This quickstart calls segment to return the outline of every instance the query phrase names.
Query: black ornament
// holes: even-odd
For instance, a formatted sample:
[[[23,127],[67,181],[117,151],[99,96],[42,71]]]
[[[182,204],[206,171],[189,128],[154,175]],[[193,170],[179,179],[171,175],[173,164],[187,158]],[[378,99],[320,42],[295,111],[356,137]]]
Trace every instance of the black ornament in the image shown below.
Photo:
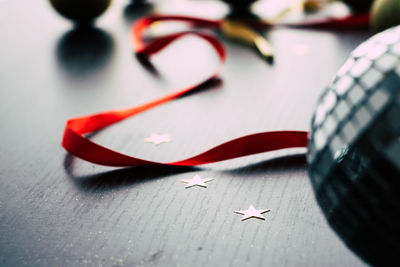
[[[221,0],[229,5],[230,11],[228,17],[255,17],[254,13],[253,15],[250,9],[253,3],[257,1],[258,0]]]
[[[366,11],[370,10],[370,9],[372,5],[374,0],[343,0],[343,2],[344,2],[350,6],[353,10],[357,12],[362,11]]]
[[[376,35],[356,48],[321,97],[313,118],[307,160],[309,164],[309,172],[317,200],[329,223],[349,247],[370,264],[379,266],[397,264],[400,253],[400,90],[400,25]]]
[[[78,23],[88,23],[92,21],[92,20],[100,15],[107,9],[111,2],[111,0],[50,0],[51,5],[56,9],[56,11],[65,17],[73,20]]]

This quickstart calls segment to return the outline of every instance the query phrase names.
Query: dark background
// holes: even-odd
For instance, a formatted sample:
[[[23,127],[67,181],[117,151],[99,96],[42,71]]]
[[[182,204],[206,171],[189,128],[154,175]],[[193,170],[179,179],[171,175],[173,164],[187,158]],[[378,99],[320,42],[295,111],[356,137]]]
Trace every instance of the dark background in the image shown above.
[[[117,169],[97,166],[69,157],[60,144],[65,121],[69,118],[106,110],[131,106],[143,103],[201,79],[212,73],[218,63],[215,53],[204,41],[194,38],[186,38],[174,44],[152,59],[159,72],[159,77],[147,72],[135,57],[131,49],[130,25],[143,11],[129,9],[126,1],[114,1],[110,9],[97,22],[98,28],[85,32],[74,30],[71,24],[54,12],[46,0],[2,0],[0,4],[0,130],[0,265],[5,266],[314,266],[363,266],[362,262],[343,244],[326,223],[315,200],[308,177],[303,148],[262,154],[191,169],[139,168]],[[171,161],[191,156],[230,139],[251,133],[272,130],[308,130],[312,113],[318,97],[352,49],[369,36],[368,31],[339,31],[295,29],[278,29],[269,32],[268,37],[275,49],[275,65],[269,65],[250,49],[241,45],[224,41],[229,55],[219,85],[167,104],[120,123],[94,136],[93,140],[123,152],[150,160]],[[234,210],[247,209],[250,204],[260,209],[270,209],[265,221],[253,219],[242,222]],[[191,178],[196,174],[215,178],[206,189],[198,187],[186,189],[180,179]],[[169,133],[174,141],[156,146],[142,141],[152,133]]]

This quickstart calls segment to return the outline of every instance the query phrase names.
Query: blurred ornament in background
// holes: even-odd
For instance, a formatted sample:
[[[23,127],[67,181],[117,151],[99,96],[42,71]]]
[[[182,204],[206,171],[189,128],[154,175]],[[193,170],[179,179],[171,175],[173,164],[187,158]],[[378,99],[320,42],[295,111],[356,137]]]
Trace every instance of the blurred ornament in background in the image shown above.
[[[114,48],[114,41],[108,33],[98,28],[78,26],[64,34],[58,43],[56,50],[57,61],[64,71],[72,78],[80,78],[87,77],[105,68],[112,56]]]
[[[379,32],[386,29],[400,24],[400,0],[376,0],[372,6],[371,17],[371,22],[372,28],[375,32]]]
[[[374,0],[343,0],[343,2],[344,2],[353,9],[354,13],[355,12],[369,11],[372,5],[373,1]]]
[[[321,97],[312,120],[312,127],[310,133],[309,152],[307,156],[310,176],[317,200],[329,223],[349,247],[371,265],[384,266],[397,263],[400,252],[400,83],[400,26],[385,31],[372,37],[355,49]]]
[[[74,21],[78,23],[88,23],[103,13],[107,9],[111,2],[111,0],[50,0],[51,5],[56,9],[56,11],[65,17]]]
[[[133,0],[128,4],[126,5],[123,12],[125,17],[129,23],[130,23],[151,12],[152,12],[153,8],[153,4],[145,0]]]
[[[251,10],[251,5],[258,0],[244,0],[246,1],[240,0],[221,0],[226,3],[227,3],[230,9],[230,11],[228,15],[230,17],[255,17]]]

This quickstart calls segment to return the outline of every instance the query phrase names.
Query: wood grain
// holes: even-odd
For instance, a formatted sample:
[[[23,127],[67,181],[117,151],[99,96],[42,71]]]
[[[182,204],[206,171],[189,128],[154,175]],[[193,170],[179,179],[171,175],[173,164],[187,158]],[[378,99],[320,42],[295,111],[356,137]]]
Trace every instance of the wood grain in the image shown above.
[[[129,24],[141,13],[128,13],[125,1],[114,1],[112,8],[97,22],[98,28],[89,32],[76,32],[68,22],[57,15],[46,1],[0,1],[0,68],[0,120],[1,124],[0,161],[0,266],[315,266],[363,266],[363,262],[347,249],[326,223],[315,201],[307,175],[304,150],[292,150],[258,155],[197,168],[139,168],[117,169],[95,166],[68,156],[60,144],[64,122],[71,117],[142,103],[207,75],[217,63],[216,57],[206,44],[195,38],[184,39],[151,60],[159,72],[159,77],[147,72],[135,58],[130,48]],[[94,136],[93,140],[124,152],[147,159],[165,161],[182,159],[232,138],[260,131],[289,129],[306,131],[318,96],[353,48],[368,36],[368,32],[344,32],[280,29],[269,32],[268,36],[276,51],[275,66],[268,65],[249,48],[227,42],[228,60],[221,77],[222,84],[170,103],[123,122]],[[242,222],[234,210],[245,209],[251,204],[258,208],[271,209],[264,221],[252,219]],[[180,179],[191,178],[196,174],[215,178],[206,189],[197,187],[186,189]],[[153,132],[171,134],[173,141],[156,147],[142,141]],[[295,53],[296,45],[309,47],[309,53],[301,55]]]

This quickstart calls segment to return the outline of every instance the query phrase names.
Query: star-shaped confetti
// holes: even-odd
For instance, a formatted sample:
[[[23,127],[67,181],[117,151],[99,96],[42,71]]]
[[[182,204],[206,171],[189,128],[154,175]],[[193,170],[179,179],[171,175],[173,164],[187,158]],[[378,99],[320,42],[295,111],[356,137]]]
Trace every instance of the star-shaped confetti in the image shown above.
[[[166,143],[171,141],[170,135],[168,134],[156,134],[152,133],[150,137],[145,138],[145,142],[154,143],[152,144],[158,145],[162,143]]]
[[[243,221],[248,219],[251,218],[256,218],[260,219],[265,220],[264,216],[262,214],[270,211],[269,209],[265,209],[257,210],[253,205],[249,205],[251,206],[246,210],[234,211],[234,213],[240,214],[244,215],[241,220]]]
[[[186,188],[193,187],[191,186],[196,186],[207,187],[207,185],[205,183],[210,181],[214,179],[212,178],[202,178],[198,175],[196,175],[191,179],[182,179],[181,181],[186,183],[188,184],[184,187]]]

